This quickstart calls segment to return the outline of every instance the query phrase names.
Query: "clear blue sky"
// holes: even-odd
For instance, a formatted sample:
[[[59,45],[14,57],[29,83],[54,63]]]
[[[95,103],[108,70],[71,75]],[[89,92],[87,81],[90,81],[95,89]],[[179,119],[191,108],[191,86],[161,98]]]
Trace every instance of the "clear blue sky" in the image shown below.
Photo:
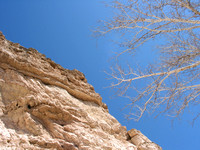
[[[162,116],[156,119],[151,116],[146,116],[138,122],[128,121],[123,117],[129,110],[122,110],[123,106],[129,102],[124,99],[116,97],[112,98],[113,92],[108,88],[103,88],[109,86],[109,80],[107,80],[104,70],[108,70],[110,64],[109,60],[112,55],[113,46],[106,38],[99,41],[91,37],[91,30],[98,25],[98,20],[107,18],[112,15],[112,11],[104,7],[102,0],[0,0],[0,29],[6,37],[7,39],[20,44],[28,48],[32,47],[36,49],[64,67],[70,69],[77,69],[84,73],[89,83],[93,85],[97,93],[100,93],[103,98],[103,102],[107,104],[110,112],[121,124],[126,126],[128,130],[135,128],[142,131],[148,138],[162,146],[163,150],[196,150],[200,149],[199,143],[200,141],[200,122],[198,120],[193,128],[188,121],[190,119],[186,114],[183,120],[177,121],[171,127],[171,121],[167,118]]]

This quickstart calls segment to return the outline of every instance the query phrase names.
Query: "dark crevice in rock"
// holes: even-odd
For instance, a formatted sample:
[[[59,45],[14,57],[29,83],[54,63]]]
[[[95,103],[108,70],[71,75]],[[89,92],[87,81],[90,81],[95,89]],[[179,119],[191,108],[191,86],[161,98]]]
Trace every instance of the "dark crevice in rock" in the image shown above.
[[[28,104],[27,107],[29,109],[33,108],[31,106],[31,105]]]

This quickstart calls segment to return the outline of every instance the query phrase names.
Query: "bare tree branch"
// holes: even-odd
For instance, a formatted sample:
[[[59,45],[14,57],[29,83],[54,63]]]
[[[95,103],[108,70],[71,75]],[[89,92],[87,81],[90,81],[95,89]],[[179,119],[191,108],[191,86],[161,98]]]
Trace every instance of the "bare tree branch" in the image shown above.
[[[116,55],[116,67],[112,68],[111,73],[107,74],[112,77],[114,82],[110,86],[118,90],[118,95],[128,98],[132,101],[130,105],[131,109],[131,113],[137,121],[142,117],[145,112],[158,112],[158,114],[164,113],[170,116],[177,117],[183,113],[188,107],[196,107],[200,102],[200,31],[200,0],[143,0],[117,0],[112,3],[111,7],[117,10],[117,14],[110,20],[104,21],[100,28],[95,31],[96,34],[103,35],[110,33],[117,32],[122,35],[120,46],[121,51]],[[166,42],[163,44],[157,43],[159,50],[159,59],[157,64],[149,64],[146,69],[141,69],[133,67],[127,66],[124,67],[120,66],[119,58],[131,52],[136,54],[140,52],[139,48],[143,46],[144,44],[153,40],[158,40],[161,39]],[[138,93],[137,95],[132,95],[131,89]],[[198,117],[200,112],[196,112],[197,116],[193,117],[195,121]],[[137,88],[138,82],[141,83]]]

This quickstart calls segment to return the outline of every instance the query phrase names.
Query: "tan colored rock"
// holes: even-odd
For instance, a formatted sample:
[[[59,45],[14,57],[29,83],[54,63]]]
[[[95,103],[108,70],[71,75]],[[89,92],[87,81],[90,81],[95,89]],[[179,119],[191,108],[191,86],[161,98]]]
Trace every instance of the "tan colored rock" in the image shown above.
[[[27,49],[15,43],[8,41],[0,32],[0,140],[0,149],[22,149],[43,150],[43,149],[62,150],[135,150],[143,148],[140,143],[137,147],[127,139],[128,134],[126,128],[122,126],[115,118],[108,113],[107,106],[102,103],[100,95],[95,92],[93,87],[89,84],[82,73],[76,70],[68,70],[63,68],[35,50],[33,49]]]
[[[21,46],[20,45],[6,40],[2,33],[0,33],[0,49],[1,47],[0,56],[0,67],[4,69],[14,69],[18,71],[18,72],[31,77],[38,79],[45,84],[47,84],[57,86],[67,90],[70,94],[77,98],[88,101],[92,101],[96,103],[101,106],[102,106],[106,105],[102,103],[102,99],[100,95],[94,91],[94,87],[89,84],[88,84],[84,74],[75,69],[73,70],[69,70],[65,69],[51,60],[51,59],[45,57],[45,55],[40,54],[38,51],[32,48],[27,49]]]
[[[128,135],[130,136],[131,140],[132,143],[137,146],[138,150],[162,150],[162,148],[156,144],[154,143],[150,140],[144,135],[139,131],[135,129],[132,129],[128,131]]]

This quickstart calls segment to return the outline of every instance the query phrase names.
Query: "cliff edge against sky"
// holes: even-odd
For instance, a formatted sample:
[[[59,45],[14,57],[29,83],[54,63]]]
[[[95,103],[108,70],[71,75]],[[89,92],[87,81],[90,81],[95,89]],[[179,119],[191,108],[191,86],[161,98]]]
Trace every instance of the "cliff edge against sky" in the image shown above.
[[[93,85],[88,84],[84,74],[76,70],[69,70],[65,69],[40,53],[36,50],[32,48],[27,49],[19,44],[11,42],[5,39],[5,37],[0,31],[0,140],[0,149],[30,149],[37,150],[47,149],[70,150],[161,150],[161,148],[156,144],[152,142],[139,131],[135,129],[128,131],[112,116],[108,112],[106,104],[102,103],[102,99],[100,95],[94,91]]]

